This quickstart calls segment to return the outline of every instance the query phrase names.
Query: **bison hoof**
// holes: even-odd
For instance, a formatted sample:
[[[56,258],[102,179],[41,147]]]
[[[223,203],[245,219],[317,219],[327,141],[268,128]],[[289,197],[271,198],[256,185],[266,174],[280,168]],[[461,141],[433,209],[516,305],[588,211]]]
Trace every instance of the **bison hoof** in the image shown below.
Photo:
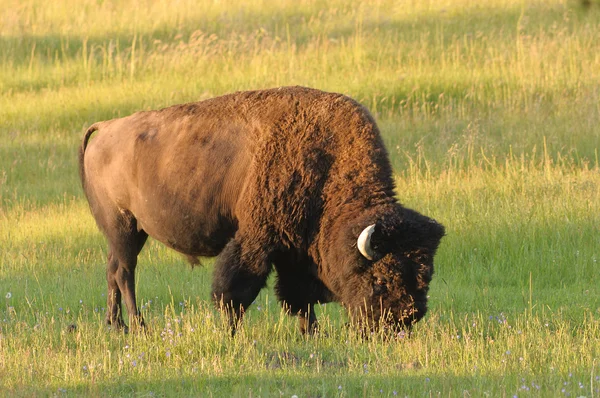
[[[129,332],[129,327],[125,325],[120,325],[122,326],[107,324],[107,329],[112,332],[117,332],[125,334],[128,334]]]
[[[106,322],[106,326],[107,326],[109,330],[118,331],[123,331],[124,333],[128,333],[128,328],[126,324],[122,321],[121,320],[117,320],[107,319]]]

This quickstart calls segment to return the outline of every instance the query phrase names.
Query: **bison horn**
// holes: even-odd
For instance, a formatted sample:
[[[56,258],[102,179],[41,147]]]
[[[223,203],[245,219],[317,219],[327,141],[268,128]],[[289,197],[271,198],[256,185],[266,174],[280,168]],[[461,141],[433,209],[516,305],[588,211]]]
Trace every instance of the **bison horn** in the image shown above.
[[[372,224],[364,229],[359,236],[357,241],[357,245],[358,249],[363,256],[369,260],[373,260],[374,256],[373,249],[372,251],[370,240],[371,240],[371,236],[375,229],[375,224]]]

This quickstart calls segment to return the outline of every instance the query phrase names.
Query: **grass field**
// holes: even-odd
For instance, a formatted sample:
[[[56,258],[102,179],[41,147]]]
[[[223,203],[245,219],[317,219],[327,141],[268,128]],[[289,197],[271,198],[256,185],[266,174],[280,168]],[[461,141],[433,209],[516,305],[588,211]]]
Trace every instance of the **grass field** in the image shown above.
[[[343,397],[368,396],[600,396],[600,211],[600,3],[586,8],[571,0],[492,0],[481,2],[462,0],[372,0],[357,3],[349,0],[214,1],[0,0],[0,395],[230,396]],[[448,229],[438,255],[428,315],[409,336],[390,341],[375,335],[366,342],[345,326],[347,316],[337,303],[317,308],[324,333],[315,338],[301,338],[295,321],[281,312],[271,287],[262,291],[235,340],[229,338],[220,316],[209,303],[211,260],[192,270],[179,255],[151,240],[141,254],[137,282],[138,300],[149,324],[148,333],[125,335],[108,331],[103,324],[105,308],[105,244],[89,212],[77,176],[76,152],[83,132],[93,122],[183,102],[199,100],[233,91],[299,84],[347,94],[366,104],[378,120],[396,172],[399,201],[441,221]]]

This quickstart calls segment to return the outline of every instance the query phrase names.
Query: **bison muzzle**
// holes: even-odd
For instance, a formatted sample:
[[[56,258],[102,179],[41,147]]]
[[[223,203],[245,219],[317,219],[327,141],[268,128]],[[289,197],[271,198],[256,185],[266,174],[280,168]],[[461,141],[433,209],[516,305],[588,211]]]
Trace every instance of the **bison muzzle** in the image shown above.
[[[276,294],[289,313],[299,316],[302,333],[316,331],[315,304],[338,300],[361,325],[409,325],[421,319],[427,311],[427,294],[433,271],[433,258],[445,231],[441,224],[397,203],[391,166],[375,121],[363,106],[344,95],[297,87],[235,93],[203,101],[144,112],[91,125],[84,136],[79,159],[81,181],[92,213],[109,246],[107,269],[107,323],[119,328],[125,327],[120,302],[124,299],[131,324],[145,324],[136,304],[134,276],[138,256],[148,235],[192,259],[216,256],[212,288],[212,299],[229,314],[233,333],[244,312],[264,286],[273,267],[277,271]]]

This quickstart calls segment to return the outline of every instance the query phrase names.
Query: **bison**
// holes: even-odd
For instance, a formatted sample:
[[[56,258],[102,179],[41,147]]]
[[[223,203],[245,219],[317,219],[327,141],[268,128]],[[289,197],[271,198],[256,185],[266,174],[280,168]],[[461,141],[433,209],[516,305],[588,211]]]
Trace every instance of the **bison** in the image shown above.
[[[441,224],[399,204],[395,196],[392,169],[377,126],[369,112],[356,101],[344,95],[300,87],[285,87],[258,91],[239,92],[198,102],[177,105],[155,111],[139,112],[126,117],[95,123],[85,133],[79,153],[80,178],[92,213],[109,246],[106,278],[108,283],[106,322],[116,328],[127,328],[122,318],[121,299],[125,301],[130,324],[145,325],[136,303],[134,278],[138,255],[149,235],[196,262],[198,257],[216,257],[212,287],[212,300],[227,313],[233,331],[264,285],[273,267],[277,272],[276,295],[291,315],[298,315],[301,333],[313,333],[317,326],[314,304],[340,301],[360,325],[409,326],[423,317],[427,310],[427,293],[434,269],[432,261],[445,230]]]

